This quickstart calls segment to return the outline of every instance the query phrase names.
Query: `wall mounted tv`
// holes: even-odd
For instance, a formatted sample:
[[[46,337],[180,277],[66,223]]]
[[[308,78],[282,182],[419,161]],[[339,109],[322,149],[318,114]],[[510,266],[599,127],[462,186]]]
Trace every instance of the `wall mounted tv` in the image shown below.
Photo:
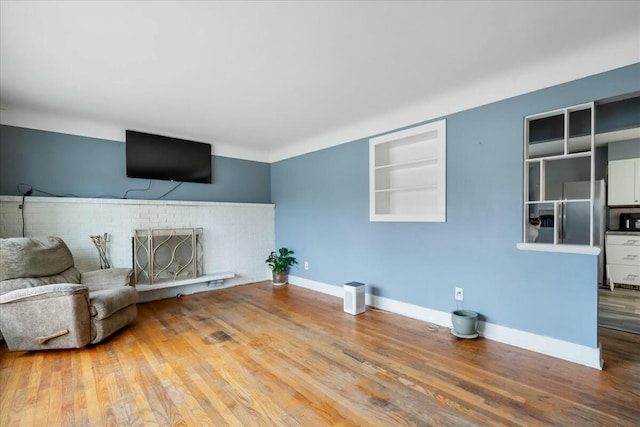
[[[134,131],[126,129],[126,171],[127,177],[189,182],[212,183],[211,145],[204,143],[179,139]]]

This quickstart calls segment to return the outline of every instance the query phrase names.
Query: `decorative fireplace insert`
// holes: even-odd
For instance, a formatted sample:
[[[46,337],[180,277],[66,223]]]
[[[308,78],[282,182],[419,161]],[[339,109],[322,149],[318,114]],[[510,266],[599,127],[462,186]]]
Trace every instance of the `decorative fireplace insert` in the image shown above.
[[[137,229],[133,238],[134,264],[136,283],[147,283],[151,284],[200,277],[202,273],[203,255],[202,228],[150,228],[148,229]]]

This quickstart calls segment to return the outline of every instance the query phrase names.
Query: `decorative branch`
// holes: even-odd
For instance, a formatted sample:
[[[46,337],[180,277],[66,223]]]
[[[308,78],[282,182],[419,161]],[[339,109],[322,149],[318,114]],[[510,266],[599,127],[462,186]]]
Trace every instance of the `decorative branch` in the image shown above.
[[[109,262],[106,251],[106,246],[108,234],[105,232],[103,236],[98,235],[96,236],[90,236],[91,239],[98,251],[100,260],[100,269],[106,269],[111,268],[110,262]]]

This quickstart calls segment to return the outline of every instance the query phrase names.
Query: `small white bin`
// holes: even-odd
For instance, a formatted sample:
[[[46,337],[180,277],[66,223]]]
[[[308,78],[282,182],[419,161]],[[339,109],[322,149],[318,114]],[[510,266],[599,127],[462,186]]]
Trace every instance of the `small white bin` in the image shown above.
[[[344,285],[344,311],[349,314],[356,315],[364,312],[366,307],[365,306],[365,286],[363,283],[355,282],[349,282]]]

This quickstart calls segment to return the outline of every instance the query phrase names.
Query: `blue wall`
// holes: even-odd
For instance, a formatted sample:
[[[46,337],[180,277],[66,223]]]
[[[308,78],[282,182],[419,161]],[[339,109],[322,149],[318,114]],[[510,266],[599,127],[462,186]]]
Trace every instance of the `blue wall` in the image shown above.
[[[399,223],[369,222],[368,185],[368,138],[271,164],[272,199],[276,206],[276,245],[294,249],[299,261],[310,261],[310,269],[295,268],[291,274],[338,286],[350,281],[364,282],[373,294],[441,311],[455,310],[454,287],[464,287],[465,307],[479,311],[488,322],[597,348],[597,256],[520,251],[515,246],[521,240],[523,164],[522,128],[524,116],[640,90],[640,63],[631,66],[447,116],[447,192],[447,223]]]
[[[614,144],[610,144],[608,148],[608,160],[620,160],[634,158],[640,158],[640,140],[631,140],[629,141],[625,141],[617,142]]]
[[[593,256],[520,251],[515,246],[521,239],[522,197],[522,125],[524,116],[640,90],[639,64],[443,117],[447,119],[447,223],[397,223],[369,222],[368,189],[368,138],[271,164],[213,156],[214,184],[184,183],[164,199],[179,200],[276,203],[276,243],[294,249],[299,261],[309,260],[311,270],[295,269],[291,274],[338,286],[353,280],[367,283],[370,293],[442,311],[454,310],[453,287],[464,287],[466,307],[479,311],[489,322],[589,346],[597,347],[597,258]],[[16,185],[23,183],[53,194],[73,194],[79,197],[123,197],[127,190],[146,188],[150,180],[125,178],[125,145],[120,142],[0,125],[0,195],[21,195]],[[154,199],[169,191],[176,183],[154,180],[149,191],[129,192],[127,198]],[[618,146],[624,153],[638,149],[636,144]]]
[[[72,195],[80,197],[122,198],[129,189],[146,189],[151,180],[126,177],[125,144],[121,142],[1,125],[0,130],[0,195],[20,195],[30,187],[57,195]],[[165,200],[218,201],[235,202],[270,203],[270,165],[266,163],[212,156],[213,184],[185,183],[162,199]],[[154,199],[163,195],[178,184],[170,181],[152,180],[150,189],[145,191],[130,191],[126,197],[132,199]],[[33,191],[35,196],[46,195],[38,191]],[[18,189],[18,184],[27,184]]]

